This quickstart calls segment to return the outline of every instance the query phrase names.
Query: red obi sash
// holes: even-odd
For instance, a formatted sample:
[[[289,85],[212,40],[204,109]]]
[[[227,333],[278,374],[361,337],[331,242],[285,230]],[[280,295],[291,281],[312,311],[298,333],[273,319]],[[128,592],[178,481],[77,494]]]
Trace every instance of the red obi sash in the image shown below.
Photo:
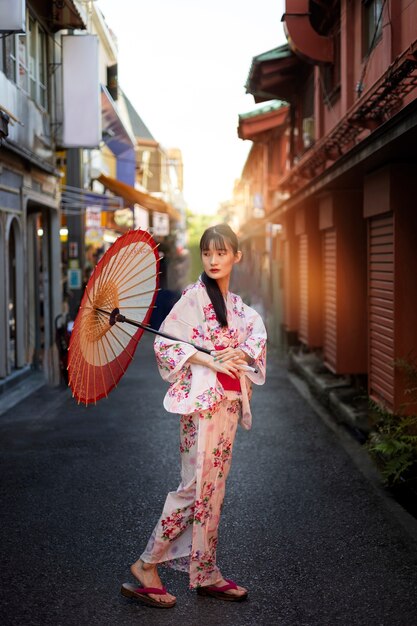
[[[225,391],[241,391],[241,386],[239,378],[234,378],[225,373],[217,372],[217,378],[223,387]],[[221,350],[225,348],[222,346],[215,346],[215,350]]]

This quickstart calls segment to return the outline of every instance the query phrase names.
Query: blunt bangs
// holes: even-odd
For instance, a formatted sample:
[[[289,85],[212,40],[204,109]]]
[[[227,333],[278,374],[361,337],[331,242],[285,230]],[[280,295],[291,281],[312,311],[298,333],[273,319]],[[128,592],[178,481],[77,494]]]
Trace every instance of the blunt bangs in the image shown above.
[[[226,250],[227,246],[224,237],[220,234],[216,232],[211,232],[206,231],[203,236],[200,243],[200,248],[201,252],[209,250],[211,245],[217,250]]]
[[[236,235],[228,225],[224,224],[220,224],[206,229],[201,238],[200,243],[200,252],[202,253],[210,249],[211,245],[217,250],[227,250],[228,245],[230,247],[234,254],[236,254],[238,250],[238,241]]]

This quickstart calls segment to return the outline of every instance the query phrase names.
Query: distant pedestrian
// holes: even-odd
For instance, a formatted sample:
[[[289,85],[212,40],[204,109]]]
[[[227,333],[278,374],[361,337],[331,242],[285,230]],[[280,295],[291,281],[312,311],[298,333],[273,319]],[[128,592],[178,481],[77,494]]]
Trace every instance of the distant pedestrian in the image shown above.
[[[266,330],[258,313],[243,303],[240,297],[228,291],[232,267],[241,260],[236,234],[225,223],[205,230],[200,242],[203,272],[198,281],[186,289],[163,323],[162,330],[211,350],[212,355],[199,352],[189,344],[158,337],[154,345],[158,366],[162,377],[171,384],[164,401],[165,410],[180,414],[181,482],[177,490],[168,494],[161,516],[142,555],[131,567],[131,572],[141,585],[124,583],[122,587],[123,595],[136,598],[146,604],[163,608],[173,607],[177,599],[165,590],[158,575],[157,564],[188,572],[190,588],[196,588],[199,594],[234,601],[244,600],[248,594],[246,589],[223,577],[216,563],[218,529],[227,476],[231,465],[232,449],[238,421],[247,430],[251,425],[250,399],[252,383],[263,384],[265,379],[266,351]]]

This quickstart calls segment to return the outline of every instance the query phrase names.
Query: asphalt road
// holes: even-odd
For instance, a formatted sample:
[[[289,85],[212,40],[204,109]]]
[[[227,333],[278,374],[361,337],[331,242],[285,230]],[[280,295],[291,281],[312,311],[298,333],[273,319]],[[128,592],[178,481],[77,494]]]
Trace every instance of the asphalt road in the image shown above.
[[[284,626],[375,626],[417,626],[417,545],[412,536],[414,520],[410,521],[411,534],[360,470],[335,435],[293,386],[281,361],[271,352],[266,387],[256,389],[253,401],[254,427],[249,433],[239,429],[221,522],[218,561],[225,575],[250,588],[249,601],[239,604],[198,597],[188,587],[186,574],[161,568],[163,582],[178,598],[176,608],[164,611],[145,607],[120,595],[120,583],[131,580],[128,566],[141,552],[160,513],[167,491],[176,488],[179,481],[178,418],[163,411],[162,400],[166,387],[157,372],[149,336],[140,342],[136,357],[117,389],[95,407],[78,407],[66,389],[43,388],[0,416],[1,482],[0,530],[2,547],[0,625],[5,626],[120,626],[143,625]]]

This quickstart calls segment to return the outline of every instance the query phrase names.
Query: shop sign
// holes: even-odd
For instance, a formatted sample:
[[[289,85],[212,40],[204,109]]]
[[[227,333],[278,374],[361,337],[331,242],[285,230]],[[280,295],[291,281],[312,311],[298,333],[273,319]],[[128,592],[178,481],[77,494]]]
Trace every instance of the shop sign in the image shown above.
[[[68,281],[68,288],[71,289],[80,289],[81,287],[81,270],[79,269],[68,269],[67,273]]]
[[[74,258],[78,257],[78,242],[74,241],[70,241],[72,242],[69,242],[69,256],[70,258]]]
[[[126,208],[124,209],[119,209],[114,212],[114,221],[117,226],[129,228],[133,227],[133,214],[131,208]]]
[[[101,245],[103,241],[103,229],[101,228],[89,228],[86,230],[85,237],[85,241],[87,245],[96,244],[97,244]]]
[[[134,204],[134,225],[136,229],[148,230],[149,226],[149,214],[147,210],[142,208],[139,204]]]
[[[101,227],[101,206],[90,206],[86,208],[86,229],[92,228],[97,229]]]
[[[158,237],[163,237],[169,235],[169,217],[166,213],[153,212],[153,234]]]

